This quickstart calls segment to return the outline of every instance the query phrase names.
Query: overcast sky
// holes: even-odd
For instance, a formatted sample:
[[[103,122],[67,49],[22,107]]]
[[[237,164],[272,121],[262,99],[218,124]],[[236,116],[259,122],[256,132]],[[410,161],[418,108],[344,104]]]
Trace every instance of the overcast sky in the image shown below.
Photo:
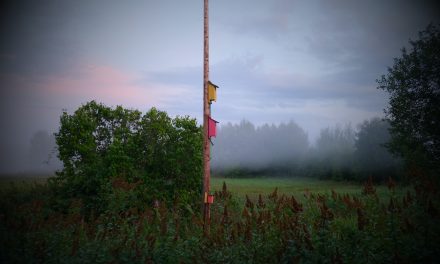
[[[203,0],[107,1],[80,0],[76,1],[15,1],[1,4],[0,76],[1,102],[0,172],[18,171],[31,137],[38,130],[56,131],[62,108],[72,112],[82,104],[94,99],[110,106],[120,105],[145,111],[154,106],[173,115],[188,115],[202,120]],[[376,89],[375,80],[384,74],[402,48],[431,22],[439,24],[440,12],[434,1],[378,1],[210,0],[210,80],[219,86],[218,101],[212,105],[212,116],[221,123],[238,122],[244,118],[256,124],[295,121],[308,132],[311,141],[315,140],[320,129],[334,124],[357,123],[375,116],[382,116],[387,103],[387,94]]]

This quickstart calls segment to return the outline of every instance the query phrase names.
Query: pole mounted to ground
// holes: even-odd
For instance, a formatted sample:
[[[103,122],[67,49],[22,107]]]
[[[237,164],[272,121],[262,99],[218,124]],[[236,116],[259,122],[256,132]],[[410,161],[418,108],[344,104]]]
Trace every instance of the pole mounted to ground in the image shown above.
[[[207,201],[207,196],[210,190],[210,141],[208,135],[209,118],[211,114],[209,101],[208,96],[209,68],[209,45],[208,4],[208,0],[204,0],[204,62],[203,85],[203,150],[203,171],[204,175],[203,186],[203,204],[204,226],[204,230],[205,234],[209,234],[210,214],[210,205]]]

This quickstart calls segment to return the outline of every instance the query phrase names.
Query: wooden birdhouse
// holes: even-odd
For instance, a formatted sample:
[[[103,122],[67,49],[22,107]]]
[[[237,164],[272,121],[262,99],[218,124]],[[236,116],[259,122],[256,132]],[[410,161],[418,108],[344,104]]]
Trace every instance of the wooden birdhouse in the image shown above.
[[[205,200],[204,198],[205,203],[212,204],[214,201],[214,195],[208,194],[206,191],[205,194]]]
[[[207,199],[207,203],[212,204],[214,201],[214,195],[208,195]]]
[[[209,139],[211,137],[216,137],[216,123],[220,123],[219,122],[215,120],[210,117],[209,116],[208,129],[208,135]]]
[[[209,81],[208,82],[208,95],[209,103],[212,103],[212,101],[216,101],[217,98],[216,91],[218,87],[218,86]]]

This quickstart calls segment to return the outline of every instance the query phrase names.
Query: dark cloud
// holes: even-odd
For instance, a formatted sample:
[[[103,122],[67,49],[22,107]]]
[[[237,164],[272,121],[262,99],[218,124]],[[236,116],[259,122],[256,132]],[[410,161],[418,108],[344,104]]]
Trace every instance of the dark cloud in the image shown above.
[[[279,74],[272,72],[266,72],[258,67],[260,64],[264,64],[264,60],[259,56],[249,56],[241,59],[235,58],[223,61],[210,67],[211,80],[220,86],[220,92],[222,95],[221,101],[230,102],[231,105],[238,104],[243,105],[255,103],[263,107],[273,105],[287,105],[290,101],[301,100],[320,100],[342,99],[352,103],[357,101],[360,107],[372,108],[370,105],[377,107],[376,99],[383,103],[380,99],[384,95],[377,92],[375,88],[375,76],[362,73],[361,70],[354,70],[334,73],[314,78],[309,78],[302,80],[295,74]],[[159,72],[149,75],[152,80],[163,83],[187,85],[194,87],[201,87],[202,68],[195,67],[189,68],[174,69],[167,72]]]
[[[1,20],[0,33],[2,37],[0,44],[0,72],[5,73],[36,74],[61,73],[67,68],[71,66],[79,52],[76,39],[69,31],[71,21],[74,17],[73,14],[78,6],[72,2],[62,1],[53,1],[46,0],[42,1],[10,1],[2,2],[0,14]]]
[[[294,12],[296,7],[298,6],[295,1],[283,0],[277,0],[279,1],[261,2],[257,4],[253,1],[231,1],[226,4],[219,2],[213,2],[211,14],[213,23],[215,27],[219,26],[235,34],[249,36],[253,38],[271,40],[278,40],[288,33],[292,26],[289,22],[292,20],[291,14]],[[227,12],[229,16],[224,16],[225,12]]]
[[[282,49],[285,56],[293,56],[301,51],[311,58],[315,58],[328,67],[347,69],[355,67],[370,71],[383,69],[392,62],[391,58],[399,55],[399,50],[404,46],[408,45],[409,38],[416,38],[419,31],[424,29],[430,23],[440,23],[440,9],[437,1],[352,1],[346,0],[309,2],[291,1],[281,1],[263,2],[256,6],[253,1],[249,2],[242,2],[237,9],[229,10],[231,16],[225,17],[220,16],[221,10],[214,14],[219,23],[236,38],[263,39],[270,42],[275,41],[279,43],[277,48]],[[261,14],[261,9],[265,10]]]
[[[440,23],[440,12],[439,5],[433,1],[351,1],[342,0],[338,1],[322,1],[319,12],[323,15],[309,26],[310,34],[306,34],[309,47],[309,53],[326,62],[337,64],[340,68],[355,65],[369,70],[383,66],[390,62],[390,57],[398,56],[401,48],[408,45],[408,39],[417,37],[417,33],[425,28],[430,23]]]

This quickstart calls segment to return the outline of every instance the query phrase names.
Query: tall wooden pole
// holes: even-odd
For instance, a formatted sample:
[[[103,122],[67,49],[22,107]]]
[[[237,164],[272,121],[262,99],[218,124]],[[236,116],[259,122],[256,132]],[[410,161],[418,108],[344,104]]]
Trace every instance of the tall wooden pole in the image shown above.
[[[204,179],[203,183],[204,225],[205,233],[209,232],[210,212],[210,208],[209,204],[205,200],[206,194],[209,194],[210,188],[210,142],[208,136],[208,129],[210,113],[210,108],[208,96],[209,67],[209,42],[208,9],[208,0],[204,0],[204,71],[203,78],[204,76],[203,89],[203,111],[204,115],[203,128],[204,133],[203,144],[203,153]]]

